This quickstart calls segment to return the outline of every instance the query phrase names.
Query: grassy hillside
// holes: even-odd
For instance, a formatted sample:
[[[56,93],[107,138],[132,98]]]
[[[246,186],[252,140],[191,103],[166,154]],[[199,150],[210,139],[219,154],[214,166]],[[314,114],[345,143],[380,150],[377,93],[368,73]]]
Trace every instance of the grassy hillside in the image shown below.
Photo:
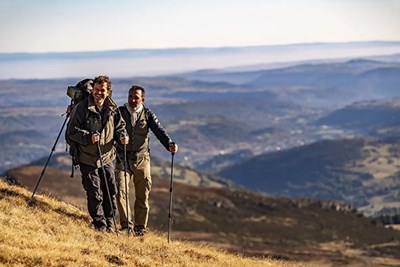
[[[72,206],[48,197],[38,196],[32,201],[30,197],[31,193],[25,189],[0,182],[0,265],[11,266],[141,266],[236,266],[305,266],[300,264],[277,261],[246,258],[226,253],[204,245],[175,241],[168,244],[164,234],[155,232],[150,233],[143,238],[138,238],[112,234],[95,232],[90,226],[89,219],[86,213]]]
[[[235,253],[262,258],[269,258],[318,263],[317,266],[347,266],[368,264],[391,263],[400,264],[400,232],[374,224],[347,205],[332,201],[322,201],[303,199],[275,198],[237,189],[195,187],[176,182],[174,186],[173,205],[173,240],[187,240],[211,244]],[[50,177],[45,177],[40,188],[61,199],[76,203],[86,211],[85,198],[79,177],[69,178],[67,173],[51,168],[47,171]],[[152,231],[167,232],[169,188],[169,181],[153,175],[153,186],[150,201],[150,215],[149,226]],[[24,176],[24,180],[31,179],[35,181],[41,169],[37,165],[18,169],[14,174]]]

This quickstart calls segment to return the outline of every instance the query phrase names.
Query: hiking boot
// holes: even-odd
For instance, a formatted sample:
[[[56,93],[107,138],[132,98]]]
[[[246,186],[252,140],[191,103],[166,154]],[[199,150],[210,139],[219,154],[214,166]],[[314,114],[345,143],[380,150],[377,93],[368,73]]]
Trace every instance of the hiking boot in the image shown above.
[[[142,225],[136,225],[134,228],[135,237],[136,236],[145,236],[143,235],[147,232],[145,227]]]
[[[136,231],[135,232],[135,236],[144,236],[146,232],[146,230],[144,229]]]

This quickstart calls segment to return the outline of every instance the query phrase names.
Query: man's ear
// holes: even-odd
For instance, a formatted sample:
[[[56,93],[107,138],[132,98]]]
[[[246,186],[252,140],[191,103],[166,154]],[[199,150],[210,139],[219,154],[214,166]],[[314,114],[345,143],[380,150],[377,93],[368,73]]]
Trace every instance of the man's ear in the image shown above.
[[[145,97],[142,97],[142,102],[145,102]]]

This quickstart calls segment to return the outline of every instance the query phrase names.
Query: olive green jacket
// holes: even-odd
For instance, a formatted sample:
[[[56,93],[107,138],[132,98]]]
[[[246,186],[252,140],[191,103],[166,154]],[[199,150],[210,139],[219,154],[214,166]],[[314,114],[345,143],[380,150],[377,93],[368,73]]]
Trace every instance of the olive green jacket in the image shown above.
[[[102,155],[103,164],[109,164],[115,159],[116,155],[114,145],[114,141],[119,142],[119,138],[123,135],[126,135],[125,122],[121,116],[116,116],[119,112],[116,104],[110,97],[106,98],[103,109],[106,108],[103,118],[97,110],[92,95],[91,95],[86,99],[81,101],[72,110],[66,133],[69,139],[75,143],[77,148],[77,162],[100,168],[101,166],[100,158],[97,143],[92,144],[91,135],[97,132],[100,134],[100,148]]]

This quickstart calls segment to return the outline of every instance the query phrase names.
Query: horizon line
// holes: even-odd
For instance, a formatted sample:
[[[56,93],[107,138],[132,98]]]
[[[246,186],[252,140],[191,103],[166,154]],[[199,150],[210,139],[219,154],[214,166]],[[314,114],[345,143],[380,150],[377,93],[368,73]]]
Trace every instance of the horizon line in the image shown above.
[[[205,50],[222,49],[252,48],[277,47],[303,46],[322,45],[335,45],[358,44],[368,44],[372,43],[379,44],[383,44],[400,45],[400,40],[365,40],[363,41],[339,41],[325,42],[321,41],[309,42],[283,43],[279,44],[251,45],[213,46],[204,46],[182,47],[169,47],[147,48],[126,48],[112,49],[90,50],[63,51],[35,52],[28,52],[24,51],[14,52],[0,52],[0,55],[4,56],[9,55],[32,55],[55,54],[70,54],[77,53],[75,54],[92,53],[106,53],[113,52],[144,51],[148,52],[151,51],[184,50],[190,50],[201,49]]]

